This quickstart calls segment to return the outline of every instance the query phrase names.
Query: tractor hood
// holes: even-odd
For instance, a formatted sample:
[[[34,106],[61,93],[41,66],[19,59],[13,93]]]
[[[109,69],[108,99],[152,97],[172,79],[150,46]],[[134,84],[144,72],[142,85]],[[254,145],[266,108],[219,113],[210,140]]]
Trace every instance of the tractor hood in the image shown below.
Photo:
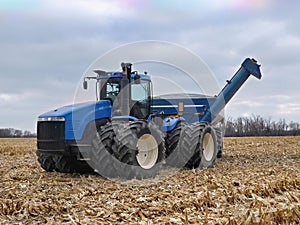
[[[38,118],[57,117],[63,117],[66,119],[74,113],[79,111],[86,110],[89,108],[95,108],[95,106],[96,102],[92,102],[93,101],[89,102],[81,103],[70,105],[64,106],[47,112],[42,114]],[[103,102],[101,101],[100,101],[101,103]]]
[[[92,121],[99,119],[108,118],[111,116],[111,112],[112,108],[109,100],[102,100],[94,102],[88,102],[70,105],[55,109],[50,111],[43,114],[38,117],[38,121],[65,121],[65,140],[72,140],[76,139],[77,140],[81,139],[82,135],[87,124]]]

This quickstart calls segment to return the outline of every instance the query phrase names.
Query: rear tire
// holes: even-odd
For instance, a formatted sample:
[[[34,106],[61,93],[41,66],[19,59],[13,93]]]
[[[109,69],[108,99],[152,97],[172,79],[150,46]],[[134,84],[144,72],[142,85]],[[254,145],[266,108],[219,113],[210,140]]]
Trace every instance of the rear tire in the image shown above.
[[[217,150],[218,148],[217,158],[222,158],[223,154],[223,136],[222,129],[220,128],[215,128],[217,139]]]
[[[218,150],[217,138],[216,133],[213,127],[209,125],[207,125],[203,131],[201,136],[200,143],[200,151],[201,159],[199,167],[202,169],[207,168],[213,167],[216,159],[217,158]]]
[[[179,145],[180,138],[181,138],[185,127],[188,124],[184,121],[179,121],[181,122],[177,123],[174,129],[168,132],[167,132],[165,140],[166,148],[166,164],[170,166],[180,168],[184,166],[187,161],[183,162],[182,161],[182,156],[181,151]]]
[[[98,131],[92,141],[91,154],[91,165],[95,172],[106,178],[110,178],[121,177],[122,168],[119,161],[116,158],[113,153],[117,147],[115,141],[115,132],[118,128],[118,126],[113,126],[112,123],[107,123],[102,129]]]
[[[190,169],[199,167],[199,166],[201,159],[201,153],[200,148],[201,144],[200,142],[202,134],[208,124],[201,122],[197,122],[187,126],[184,131],[183,137],[181,142],[180,145],[182,152],[184,152],[186,156],[187,154],[185,167],[190,168]]]
[[[159,129],[153,122],[149,122],[142,120],[130,122],[124,122],[120,121],[107,124],[95,138],[92,143],[92,158],[93,166],[99,174],[105,177],[110,178],[118,177],[126,179],[130,179],[134,178],[139,179],[150,178],[156,176],[159,172],[164,159],[165,151],[164,142],[161,131]]]
[[[187,126],[184,131],[183,137],[180,143],[180,147],[183,155],[186,159],[190,157],[184,167],[191,168],[198,168],[196,167],[205,168],[212,167],[216,159],[217,153],[217,139],[215,131],[213,127],[206,123],[201,122],[197,122]]]
[[[117,148],[113,149],[115,157],[119,160],[123,167],[121,176],[126,179],[130,179],[134,178],[138,179],[151,178],[157,175],[161,168],[165,158],[165,146],[163,137],[162,133],[157,125],[152,122],[148,122],[144,120],[139,120],[124,124],[116,131],[115,141]]]

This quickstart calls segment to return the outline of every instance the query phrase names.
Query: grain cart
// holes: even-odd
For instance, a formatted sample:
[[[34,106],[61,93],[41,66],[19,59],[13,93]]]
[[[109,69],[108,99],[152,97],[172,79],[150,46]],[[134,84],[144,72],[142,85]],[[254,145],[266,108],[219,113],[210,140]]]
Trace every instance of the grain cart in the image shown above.
[[[177,167],[200,168],[213,167],[217,156],[222,157],[222,135],[218,124],[222,123],[221,111],[251,74],[257,78],[261,79],[260,67],[254,59],[247,58],[242,64],[240,68],[217,96],[207,96],[199,94],[172,94],[172,96],[164,95],[152,98],[152,85],[150,77],[147,73],[141,74],[136,71],[132,71],[132,63],[121,63],[122,71],[118,72],[108,72],[100,70],[95,70],[95,77],[84,77],[83,86],[84,90],[88,88],[88,80],[95,80],[97,100],[92,102],[86,102],[62,107],[43,114],[38,117],[37,128],[37,152],[38,160],[42,168],[47,171],[55,171],[67,173],[82,173],[96,171],[106,177],[119,177],[127,179],[135,178],[139,179],[153,177],[158,173],[163,164]]]

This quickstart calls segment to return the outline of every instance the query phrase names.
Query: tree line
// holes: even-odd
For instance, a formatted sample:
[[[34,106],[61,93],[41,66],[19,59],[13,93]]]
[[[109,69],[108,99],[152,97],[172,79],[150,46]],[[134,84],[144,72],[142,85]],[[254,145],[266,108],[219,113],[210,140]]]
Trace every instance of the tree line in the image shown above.
[[[271,118],[264,118],[258,115],[253,115],[250,117],[239,117],[235,119],[231,118],[227,118],[225,129],[225,136],[237,137],[246,136],[295,136],[300,135],[300,123],[292,121],[288,122],[284,119],[279,119],[281,120],[275,121],[271,120]]]
[[[225,127],[225,136],[231,137],[252,136],[296,136],[300,135],[300,123],[292,121],[288,122],[284,119],[281,119],[277,121],[274,121],[269,118],[267,119],[262,117],[258,115],[253,115],[250,117],[239,117],[235,119],[231,118],[227,119]],[[0,131],[0,138],[15,138],[24,137],[22,138],[36,137],[36,133],[33,133],[27,130],[24,131],[16,129],[10,128],[2,128]]]
[[[3,128],[1,129],[0,130],[0,138],[17,138],[24,137],[22,138],[36,137],[36,134],[31,132],[27,130],[23,131],[18,129],[10,128]]]

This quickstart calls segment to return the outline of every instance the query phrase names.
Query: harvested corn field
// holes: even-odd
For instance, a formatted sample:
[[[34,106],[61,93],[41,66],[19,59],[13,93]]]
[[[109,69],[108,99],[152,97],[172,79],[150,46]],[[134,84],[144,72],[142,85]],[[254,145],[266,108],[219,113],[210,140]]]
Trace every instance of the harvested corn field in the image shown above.
[[[205,170],[193,170],[181,169],[176,174],[163,179],[159,177],[149,181],[145,180],[137,185],[132,185],[133,181],[122,183],[104,179],[97,175],[62,174],[57,172],[47,173],[42,170],[36,160],[35,149],[36,139],[0,139],[0,224],[110,224],[238,224],[300,224],[300,137],[252,137],[250,138],[225,138],[223,159],[218,159],[214,168]],[[175,169],[167,168],[161,172],[166,175]]]

